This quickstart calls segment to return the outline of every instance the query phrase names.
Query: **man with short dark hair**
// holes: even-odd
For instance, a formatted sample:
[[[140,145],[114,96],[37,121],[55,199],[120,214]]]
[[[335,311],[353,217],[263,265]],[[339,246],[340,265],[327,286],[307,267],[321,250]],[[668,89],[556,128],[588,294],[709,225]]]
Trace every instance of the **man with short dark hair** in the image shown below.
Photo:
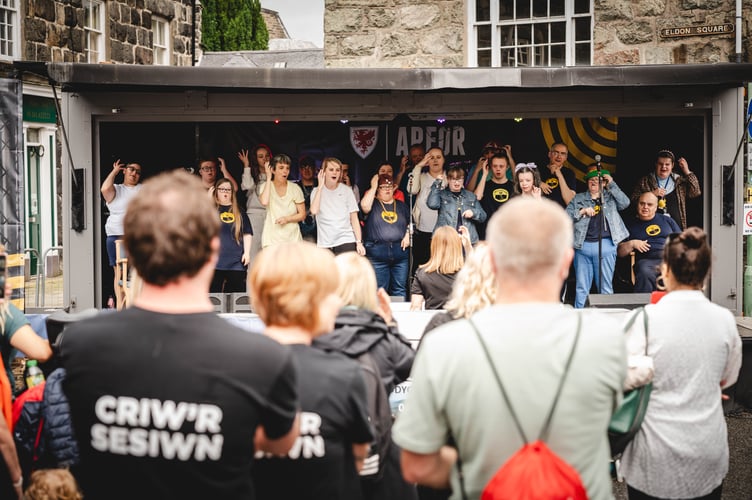
[[[130,309],[82,321],[66,330],[61,356],[67,375],[63,386],[71,408],[71,418],[81,454],[81,465],[75,472],[86,498],[254,498],[251,476],[254,449],[280,454],[288,451],[298,434],[296,369],[291,350],[266,337],[239,330],[214,314],[207,294],[219,252],[219,219],[198,178],[178,170],[149,179],[130,203],[124,221],[126,246],[130,262],[143,280],[143,288]]]
[[[607,429],[614,408],[619,404],[626,367],[626,350],[621,326],[615,320],[597,311],[576,311],[559,303],[559,291],[573,257],[573,224],[562,208],[547,200],[517,197],[494,215],[489,224],[487,240],[496,277],[496,303],[470,317],[443,324],[423,338],[410,374],[413,381],[404,409],[393,427],[393,439],[402,449],[402,469],[405,480],[437,488],[452,486],[453,499],[463,498],[456,461],[460,457],[466,497],[477,499],[493,474],[524,445],[480,342],[482,338],[528,440],[539,438],[571,351],[572,361],[545,441],[550,449],[577,470],[591,500],[613,499],[607,464],[610,456]]]
[[[557,142],[552,145],[548,154],[549,161],[546,167],[540,168],[541,183],[540,187],[544,196],[558,203],[563,207],[566,207],[576,194],[576,179],[574,173],[564,165],[568,157],[568,147],[563,143]]]
[[[667,237],[672,233],[682,232],[679,226],[670,216],[657,213],[659,198],[652,192],[648,191],[640,194],[637,205],[637,217],[627,223],[629,237],[618,245],[617,252],[619,257],[625,257],[634,251],[635,255],[634,271],[635,277],[634,292],[647,293],[657,290],[656,282],[663,255],[663,250]]]

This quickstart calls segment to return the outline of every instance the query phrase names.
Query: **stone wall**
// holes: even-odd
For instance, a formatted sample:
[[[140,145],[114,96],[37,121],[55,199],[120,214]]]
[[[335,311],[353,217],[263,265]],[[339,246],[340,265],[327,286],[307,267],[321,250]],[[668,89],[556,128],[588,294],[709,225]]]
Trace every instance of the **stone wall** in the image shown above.
[[[383,67],[402,68],[425,67],[461,67],[465,65],[464,41],[465,35],[465,1],[459,0],[325,0],[324,38],[325,63],[327,67]]]
[[[153,37],[151,27],[152,15],[159,15],[170,22],[172,38],[172,65],[191,66],[192,9],[190,0],[110,0],[105,3],[105,60],[114,63],[143,64],[153,65]],[[27,0],[24,4],[25,8],[23,28],[23,50],[22,59],[47,62],[86,62],[83,0]]]
[[[594,65],[702,63],[733,62],[735,58],[735,33],[692,36],[661,37],[662,29],[735,23],[735,0],[595,0]],[[742,33],[747,34],[752,26],[752,0],[744,0]],[[750,44],[743,35],[743,61],[750,61]]]

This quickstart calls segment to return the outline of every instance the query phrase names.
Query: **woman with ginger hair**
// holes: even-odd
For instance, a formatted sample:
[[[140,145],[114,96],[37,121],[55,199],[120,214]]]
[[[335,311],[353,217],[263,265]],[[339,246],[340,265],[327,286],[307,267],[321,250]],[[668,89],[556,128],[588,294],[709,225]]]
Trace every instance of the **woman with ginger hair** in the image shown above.
[[[266,249],[259,253],[252,267],[248,282],[252,304],[266,327],[265,334],[283,344],[289,345],[297,362],[301,415],[300,437],[286,457],[263,456],[254,463],[253,477],[257,498],[303,498],[362,499],[359,474],[373,438],[368,417],[365,382],[358,363],[337,353],[324,352],[311,346],[313,339],[332,330],[342,301],[336,293],[339,281],[333,254],[306,241],[279,243],[272,250]]]
[[[441,226],[434,231],[431,243],[431,251],[429,261],[417,268],[411,287],[411,303],[410,310],[431,309],[442,309],[452,289],[457,273],[464,265],[463,244],[467,253],[473,251],[467,231],[463,225],[459,232],[450,226]]]

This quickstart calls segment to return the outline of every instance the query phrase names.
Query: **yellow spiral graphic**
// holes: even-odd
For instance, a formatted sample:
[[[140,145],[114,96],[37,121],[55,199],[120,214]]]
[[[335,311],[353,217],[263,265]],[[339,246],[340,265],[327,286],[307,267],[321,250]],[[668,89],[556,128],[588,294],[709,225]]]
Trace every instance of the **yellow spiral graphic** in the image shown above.
[[[566,166],[572,169],[579,180],[584,181],[584,176],[589,165],[595,162],[595,155],[601,155],[601,166],[613,174],[616,170],[618,117],[600,117],[598,118],[552,118],[541,119],[541,128],[544,139],[549,150],[554,143],[560,142],[566,145],[569,151]]]

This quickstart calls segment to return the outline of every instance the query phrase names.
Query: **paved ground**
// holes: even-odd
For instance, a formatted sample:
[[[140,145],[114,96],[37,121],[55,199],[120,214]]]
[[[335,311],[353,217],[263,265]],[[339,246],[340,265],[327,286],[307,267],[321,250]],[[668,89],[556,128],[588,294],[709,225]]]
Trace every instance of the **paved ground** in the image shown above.
[[[752,410],[738,409],[730,413],[727,417],[729,439],[730,457],[729,472],[723,485],[723,500],[752,500]],[[627,500],[626,485],[614,481],[614,492],[616,500]]]

